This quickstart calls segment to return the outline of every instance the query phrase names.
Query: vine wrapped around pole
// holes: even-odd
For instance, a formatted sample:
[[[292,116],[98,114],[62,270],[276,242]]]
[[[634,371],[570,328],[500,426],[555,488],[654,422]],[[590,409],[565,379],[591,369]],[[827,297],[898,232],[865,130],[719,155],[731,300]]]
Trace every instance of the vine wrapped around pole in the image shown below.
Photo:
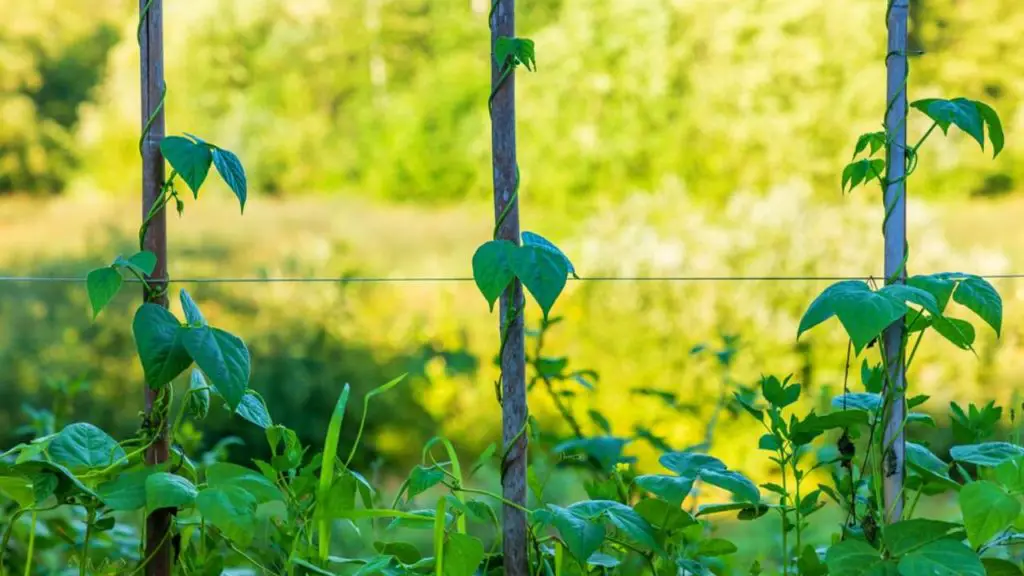
[[[500,300],[501,362],[501,379],[504,457],[502,464],[502,493],[504,498],[519,508],[506,503],[503,508],[503,533],[504,573],[509,576],[525,576],[528,572],[527,546],[528,542],[527,519],[522,507],[526,505],[527,435],[523,433],[528,417],[525,381],[525,353],[523,309],[524,296],[522,284],[517,277],[505,290]],[[514,73],[506,58],[498,58],[499,38],[515,38],[514,0],[495,0],[490,13],[492,80],[492,92],[489,100],[492,125],[492,151],[495,219],[495,239],[519,244],[520,226],[518,203],[518,174],[516,154],[515,102]]]
[[[886,284],[905,284],[907,276],[906,201],[907,149],[906,145],[908,57],[907,49],[909,0],[889,0],[886,15],[888,42],[886,61],[887,77],[887,90],[885,124],[887,159],[884,191],[885,217],[883,228],[885,241],[884,264]],[[882,341],[884,358],[888,372],[886,380],[882,461],[884,474],[883,483],[884,521],[888,523],[899,521],[903,513],[903,485],[905,477],[905,440],[904,431],[906,376],[905,353],[906,328],[902,317],[885,330]]]
[[[140,19],[138,29],[140,52],[142,133],[140,140],[140,152],[142,159],[142,228],[140,249],[149,251],[156,256],[156,265],[144,289],[145,301],[167,307],[166,221],[164,207],[157,205],[164,194],[165,165],[160,146],[165,134],[164,104],[165,90],[163,48],[162,0],[140,0]],[[146,576],[170,576],[172,564],[171,543],[168,537],[173,517],[170,509],[160,509],[147,515],[145,538]],[[167,387],[155,389],[145,385],[145,431],[156,436],[146,452],[145,457],[147,465],[156,465],[167,461],[169,453],[167,408]]]

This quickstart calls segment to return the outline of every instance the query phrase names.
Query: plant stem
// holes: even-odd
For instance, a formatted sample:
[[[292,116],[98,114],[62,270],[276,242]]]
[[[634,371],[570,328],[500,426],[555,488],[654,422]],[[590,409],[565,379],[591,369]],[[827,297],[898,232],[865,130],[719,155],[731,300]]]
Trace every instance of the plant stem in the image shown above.
[[[801,511],[800,509],[802,504],[800,490],[801,480],[797,464],[798,460],[794,451],[791,463],[793,468],[795,492],[794,512],[795,516],[796,546],[796,554],[801,554],[802,547]]]
[[[779,451],[780,459],[780,469],[782,476],[781,480],[784,494],[781,499],[780,515],[781,517],[782,542],[782,563],[784,576],[788,576],[789,572],[788,532],[787,529],[787,507],[789,499],[789,494],[787,486],[787,475],[785,463],[787,462],[784,451],[781,447]]]
[[[82,555],[80,561],[79,572],[80,576],[87,576],[88,558],[89,549],[93,526],[95,519],[95,509],[89,508],[88,510],[85,536],[84,538]]]
[[[488,496],[501,502],[506,505],[528,514],[530,511],[529,509],[492,492],[484,490],[461,487],[456,487],[452,485],[447,486],[453,491],[462,492],[481,495]]]
[[[33,511],[31,519],[31,526],[29,536],[29,538],[24,576],[31,576],[31,569],[33,562],[34,550],[37,522],[37,513]]]

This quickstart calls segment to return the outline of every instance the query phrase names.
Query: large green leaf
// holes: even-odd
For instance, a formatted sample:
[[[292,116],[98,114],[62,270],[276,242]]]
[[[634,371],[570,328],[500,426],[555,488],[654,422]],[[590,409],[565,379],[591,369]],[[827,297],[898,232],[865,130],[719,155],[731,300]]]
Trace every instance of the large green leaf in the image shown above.
[[[252,542],[255,530],[255,519],[257,504],[256,498],[249,492],[241,487],[234,485],[224,485],[203,489],[196,498],[196,506],[203,518],[219,530],[228,538],[241,546],[246,547]]]
[[[148,477],[145,482],[145,498],[146,508],[151,511],[163,508],[186,508],[194,505],[197,495],[197,489],[193,484],[183,477],[169,473],[157,472]]]
[[[654,531],[649,523],[633,509],[622,503],[610,501],[604,514],[622,535],[648,548],[657,550],[659,548],[655,540]]]
[[[65,467],[75,473],[97,468],[103,468],[125,460],[127,455],[116,441],[99,428],[89,423],[74,423],[65,427],[50,443],[47,452],[54,463]]]
[[[123,279],[120,272],[112,267],[105,267],[90,271],[86,277],[87,292],[93,311],[94,320],[98,315],[109,303],[119,291],[123,283]]]
[[[605,528],[601,523],[578,516],[569,510],[549,503],[548,508],[551,514],[551,523],[556,528],[571,554],[580,562],[584,562],[600,547],[605,537]]]
[[[849,335],[858,353],[887,327],[904,316],[908,309],[905,304],[888,293],[871,291],[867,284],[861,281],[841,281],[829,287],[814,300],[802,318],[798,330],[798,337],[806,331],[833,316],[837,316]]]
[[[536,246],[519,246],[512,254],[511,262],[514,273],[523,283],[540,306],[546,318],[554,304],[564,288],[567,280],[568,268],[565,259],[546,249]]]
[[[985,571],[977,554],[961,542],[945,538],[923,546],[903,556],[899,561],[898,567],[900,576],[985,576]]]
[[[689,494],[692,488],[694,479],[686,477],[679,477],[663,475],[643,475],[638,477],[634,481],[637,486],[659,497],[668,502],[677,506],[681,505]]]
[[[884,560],[878,551],[862,540],[849,539],[838,543],[829,548],[826,554],[826,563],[828,567],[830,576],[892,576],[895,572],[895,564]]]
[[[760,503],[760,493],[758,487],[750,480],[741,474],[737,472],[729,470],[718,470],[706,468],[700,471],[699,476],[705,482],[726,490],[730,492],[740,499],[755,504]]]
[[[979,481],[966,484],[960,491],[959,502],[968,538],[973,547],[978,547],[986,543],[997,534],[1012,525],[1021,513],[1021,505],[1017,498],[1010,495],[999,485],[988,481]]]
[[[989,137],[993,146],[993,157],[998,156],[1004,145],[1004,135],[1000,119],[995,111],[985,103],[960,97],[951,100],[943,99],[924,99],[912,102],[911,106],[920,110],[935,121],[946,134],[951,124],[955,125],[976,140],[984,151],[984,126],[988,125]]]
[[[962,349],[967,350],[971,349],[976,337],[976,333],[973,325],[963,320],[944,316],[937,316],[930,319],[931,324],[934,329],[949,342]]]
[[[528,246],[537,246],[541,248],[552,252],[565,260],[568,271],[574,278],[578,278],[574,266],[570,260],[561,249],[556,246],[556,245],[540,235],[532,232],[522,232],[522,244]]]
[[[145,487],[147,478],[154,472],[150,469],[140,469],[122,473],[113,479],[98,486],[96,492],[107,507],[116,511],[131,511],[144,508],[146,504],[146,494]]]
[[[934,120],[945,133],[951,124],[955,125],[976,140],[984,150],[984,126],[982,117],[977,107],[973,101],[963,98],[956,98],[951,100],[934,98],[914,101],[911,106],[921,111]]]
[[[514,278],[515,274],[512,267],[512,257],[518,246],[507,240],[492,240],[480,246],[475,253],[472,259],[473,277],[478,288],[487,301],[492,311],[496,302]]]
[[[1001,297],[992,285],[982,278],[975,276],[969,276],[959,283],[956,290],[953,294],[953,300],[969,309],[991,326],[998,336],[1001,332],[1001,327],[1003,311]]]
[[[954,532],[960,529],[960,525],[941,521],[918,518],[898,522],[884,527],[884,542],[889,553],[894,556],[900,556],[938,540],[949,538]]]
[[[661,531],[672,532],[696,524],[696,520],[679,506],[670,504],[664,500],[653,498],[646,498],[634,504],[634,510],[651,525]]]
[[[206,326],[185,328],[181,341],[188,353],[210,380],[213,386],[227,402],[231,410],[236,410],[244,397],[250,377],[250,354],[244,343],[240,338],[222,330]]]
[[[1020,446],[1006,442],[986,442],[981,444],[959,445],[951,448],[950,455],[954,460],[986,467],[995,467],[1008,460],[1024,456],[1024,449]]]
[[[266,502],[285,499],[275,484],[258,472],[244,467],[228,463],[218,462],[209,467],[206,474],[207,482],[210,487],[238,487],[251,494],[256,502],[261,504]]]
[[[264,429],[271,427],[273,423],[263,399],[249,389],[244,395],[235,412],[240,417]]]
[[[935,316],[941,315],[941,310],[938,304],[936,297],[927,290],[909,285],[894,284],[885,286],[878,291],[878,293],[891,297],[896,300],[903,302],[909,302],[920,306],[926,311]]]
[[[157,257],[152,251],[144,250],[131,255],[123,265],[132,268],[141,273],[147,276],[153,274],[157,263]]]
[[[1024,493],[1024,458],[1017,458],[1005,461],[995,468],[993,477],[992,479],[997,482],[1008,491],[1016,493]]]
[[[192,364],[192,360],[182,341],[183,328],[176,318],[164,308],[156,304],[146,303],[139,308],[133,320],[133,331],[140,360],[142,364],[147,385],[154,390],[170,382],[184,371]]]
[[[212,150],[212,160],[218,172],[222,178],[236,196],[240,205],[240,209],[244,214],[244,209],[247,198],[247,181],[245,171],[238,157],[233,153],[225,149],[214,147]]]
[[[200,188],[206,178],[213,159],[208,146],[179,136],[170,136],[163,139],[160,146],[162,154],[182,178],[197,197]]]
[[[716,458],[705,454],[694,452],[671,452],[662,455],[659,459],[660,464],[670,470],[683,477],[694,477],[702,470],[706,469],[725,470],[726,466],[723,462]]]
[[[926,291],[932,295],[936,302],[940,313],[945,310],[956,285],[954,280],[936,275],[918,275],[910,277],[907,281],[907,285],[913,287]]]
[[[459,533],[453,533],[448,535],[444,548],[444,557],[443,568],[444,576],[473,576],[483,559],[485,553],[483,543],[475,537]]]

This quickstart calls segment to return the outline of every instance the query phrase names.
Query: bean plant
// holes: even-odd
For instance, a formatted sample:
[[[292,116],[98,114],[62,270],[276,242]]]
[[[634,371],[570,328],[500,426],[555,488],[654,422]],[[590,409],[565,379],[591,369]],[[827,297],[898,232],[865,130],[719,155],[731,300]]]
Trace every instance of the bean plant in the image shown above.
[[[185,575],[260,574],[495,576],[503,572],[500,506],[520,507],[528,519],[527,559],[531,575],[610,574],[665,576],[739,573],[814,576],[1022,575],[1018,545],[1024,541],[1024,451],[1017,433],[1001,438],[1002,409],[994,405],[950,406],[955,445],[945,460],[924,444],[906,442],[905,507],[895,520],[883,508],[882,481],[897,467],[881,429],[897,401],[909,409],[900,428],[935,427],[933,417],[915,410],[929,401],[890,383],[894,356],[911,369],[925,334],[973,352],[979,328],[962,314],[1002,332],[1002,302],[995,288],[979,275],[955,272],[919,275],[878,287],[873,282],[846,280],[831,285],[812,302],[797,327],[797,338],[836,317],[848,336],[847,372],[860,361],[859,390],[845,386],[821,413],[804,410],[806,390],[791,377],[764,376],[755,382],[736,382],[730,369],[738,340],[724,336],[721,348],[698,347],[693,353],[717,357],[722,383],[702,444],[680,449],[655,433],[656,422],[616,435],[613,416],[587,405],[587,394],[601,384],[597,373],[549,352],[546,337],[562,320],[551,313],[576,269],[567,254],[542,235],[525,231],[517,241],[495,238],[481,245],[472,258],[473,277],[490,310],[517,278],[540,308],[540,320],[525,358],[531,399],[550,403],[559,418],[544,424],[532,416],[520,434],[531,444],[527,504],[506,500],[483,471],[503,472],[508,448],[493,444],[471,461],[446,437],[432,438],[395,493],[387,495],[375,471],[355,467],[370,401],[403,385],[402,375],[354,400],[348,383],[340,387],[322,445],[303,445],[296,433],[274,419],[260,395],[249,387],[252,360],[242,338],[211,325],[187,290],[178,291],[183,320],[153,302],[139,306],[131,323],[145,385],[159,394],[133,436],[118,441],[89,422],[68,422],[67,399],[80,385],[57,387],[51,407],[27,409],[31,439],[0,453],[0,574],[140,574],[149,564],[140,530],[145,513],[173,511],[173,524],[159,538],[173,546],[174,573]],[[245,208],[247,193],[245,171],[235,154],[188,134],[163,139],[160,150],[172,169],[139,232],[140,250],[89,273],[86,284],[94,318],[105,309],[127,281],[141,283],[150,301],[161,298],[169,279],[152,279],[157,257],[141,247],[152,217],[171,204],[183,214],[187,187],[196,201],[212,165]],[[1001,122],[992,107],[973,99],[932,99],[911,102],[928,126],[919,141],[906,149],[906,176],[913,175],[928,137],[955,127],[997,155],[1004,146]],[[757,484],[735,466],[712,455],[720,415],[748,415],[763,431],[758,442],[778,481]],[[269,459],[231,463],[229,438],[205,452],[199,449],[201,422],[217,409],[264,429]],[[887,189],[890,140],[887,130],[862,134],[840,179],[843,192],[875,182]],[[715,530],[733,520],[769,522],[781,545],[772,555],[745,566],[734,560],[739,546]],[[527,38],[501,38],[494,50],[505,80],[518,65],[535,70],[535,47]],[[572,503],[554,492],[549,481],[556,470],[577,475],[586,497]],[[695,408],[679,405],[675,392],[635,385],[632,393],[664,400],[672,417],[691,417]],[[639,470],[628,446],[644,440],[660,451],[659,470]],[[171,458],[153,466],[143,456],[166,429]],[[512,319],[527,313],[526,302],[513,304],[501,320],[500,359]],[[922,501],[956,500],[957,515],[923,514]],[[350,410],[360,414],[355,441],[342,447],[341,430]],[[906,335],[894,355],[881,336],[893,324],[903,324]],[[43,567],[39,557],[59,559]]]

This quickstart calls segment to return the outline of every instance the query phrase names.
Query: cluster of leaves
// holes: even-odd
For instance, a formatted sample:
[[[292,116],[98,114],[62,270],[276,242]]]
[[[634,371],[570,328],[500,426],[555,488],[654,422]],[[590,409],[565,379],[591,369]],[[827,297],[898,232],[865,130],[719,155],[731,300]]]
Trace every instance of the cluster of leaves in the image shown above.
[[[564,288],[569,274],[576,276],[572,263],[559,248],[538,234],[523,232],[521,246],[507,240],[493,240],[485,243],[478,248],[472,259],[473,276],[477,286],[493,311],[494,305],[514,279],[518,278],[538,302],[546,318]]]
[[[998,114],[988,105],[983,102],[964,98],[944,99],[920,99],[911,103],[911,107],[920,111],[934,123],[914,146],[907,148],[908,175],[913,172],[917,165],[918,151],[932,131],[938,126],[946,135],[950,126],[955,126],[975,140],[984,151],[986,126],[994,157],[998,156],[1004,146],[1004,134]],[[857,140],[852,161],[845,166],[842,175],[841,189],[845,192],[875,180],[884,186],[884,176],[886,169],[886,159],[875,157],[878,152],[889,149],[885,131],[863,133]],[[868,152],[864,158],[856,159],[862,152]]]

